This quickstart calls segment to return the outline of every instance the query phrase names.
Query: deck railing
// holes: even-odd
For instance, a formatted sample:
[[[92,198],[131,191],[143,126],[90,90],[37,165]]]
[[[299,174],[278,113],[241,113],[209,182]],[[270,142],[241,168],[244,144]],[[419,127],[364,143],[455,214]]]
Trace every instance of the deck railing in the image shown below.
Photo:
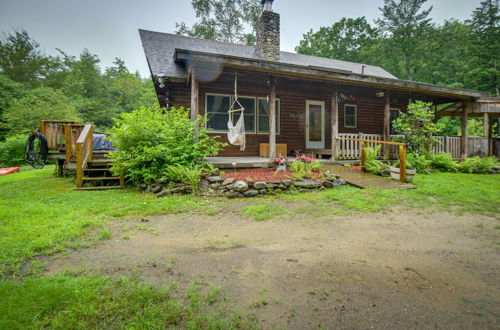
[[[360,145],[360,163],[363,168],[366,161],[366,149],[369,145],[373,146],[376,144],[382,144],[390,146],[397,147],[399,151],[399,156],[400,166],[399,164],[400,172],[400,181],[404,183],[406,182],[406,161],[407,147],[405,143],[377,140],[369,139],[349,138],[345,138],[337,137],[338,142],[345,141],[355,142]]]
[[[93,126],[90,124],[86,124],[83,128],[76,142],[76,168],[77,184],[77,188],[83,187],[83,172],[85,168],[87,168],[89,162],[92,162],[93,152],[92,138],[93,136]]]
[[[79,137],[83,130],[85,125],[79,124],[70,124],[65,126],[65,144],[66,162],[68,163],[76,161],[76,144]]]
[[[357,134],[353,133],[341,133],[337,135],[338,140],[336,159],[347,160],[360,159],[361,155],[361,142],[356,140],[366,140],[367,146],[370,147],[374,147],[377,141],[382,141],[382,134],[365,134],[361,133]],[[446,152],[451,154],[453,158],[460,158],[460,137],[438,136],[433,137],[440,142],[433,146],[432,151],[435,154],[442,152]],[[482,153],[482,146],[485,144],[483,140],[487,138],[479,137],[468,137],[469,151],[475,150],[474,152],[470,152],[470,154],[475,154]],[[396,146],[390,145],[388,149],[390,159],[393,159],[397,158],[398,150]],[[403,135],[390,135],[390,140],[393,141],[398,138],[403,138]],[[383,159],[383,150],[380,150],[378,157]]]
[[[66,144],[65,125],[75,125],[79,123],[75,121],[54,121],[42,120],[40,123],[40,133],[46,137],[48,145],[48,150],[56,150],[61,151],[65,150]]]

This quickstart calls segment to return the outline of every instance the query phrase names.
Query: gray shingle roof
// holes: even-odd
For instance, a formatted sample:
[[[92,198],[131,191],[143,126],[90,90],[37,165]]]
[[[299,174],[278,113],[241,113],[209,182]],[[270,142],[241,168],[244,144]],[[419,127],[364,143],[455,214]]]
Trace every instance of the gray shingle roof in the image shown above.
[[[174,57],[175,49],[179,49],[238,57],[259,60],[263,58],[256,53],[254,47],[221,42],[210,40],[200,39],[173,34],[156,32],[144,30],[139,30],[140,35],[143,46],[152,74],[159,77],[186,77],[186,73],[184,68],[174,62]],[[362,64],[358,63],[336,60],[282,51],[280,54],[281,58],[279,63],[337,70],[346,70],[356,74],[361,74]],[[383,78],[387,78],[398,79],[380,67],[375,66],[365,65],[364,74]]]

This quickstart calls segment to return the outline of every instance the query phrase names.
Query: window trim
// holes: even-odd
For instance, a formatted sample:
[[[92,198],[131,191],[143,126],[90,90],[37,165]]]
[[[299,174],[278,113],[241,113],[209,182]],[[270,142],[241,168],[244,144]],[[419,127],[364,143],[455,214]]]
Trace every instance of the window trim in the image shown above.
[[[271,132],[259,132],[259,121],[260,113],[259,115],[260,105],[260,100],[268,101],[266,97],[262,97],[246,95],[238,95],[239,98],[250,98],[255,100],[255,106],[254,129],[251,131],[246,131],[246,134],[267,135]],[[234,95],[229,94],[217,93],[205,93],[205,106],[204,110],[207,117],[209,112],[208,113],[207,106],[208,96],[218,96],[229,97],[231,104],[234,99]],[[277,136],[280,134],[281,118],[281,98],[276,98],[277,103],[278,102],[277,114],[276,131]],[[213,129],[208,127],[208,120],[205,121],[205,127],[209,133],[227,133],[228,129],[222,130]],[[224,114],[221,112],[215,112],[218,114]]]
[[[357,128],[357,107],[359,107],[355,104],[344,104],[344,128]],[[346,112],[346,108],[347,106],[354,107],[354,113],[355,125],[353,126],[349,125],[349,127],[346,123],[346,117],[347,119]]]
[[[268,135],[270,134],[269,130],[268,132],[259,132],[258,120],[260,116],[259,109],[260,111],[260,104],[259,100],[266,100],[269,104],[267,97],[257,97],[258,106],[257,107],[257,117],[256,130],[256,134],[263,135]],[[277,103],[278,101],[279,107],[276,109],[277,111],[276,134],[278,135],[280,134],[281,118],[281,100],[280,98],[276,98]],[[269,115],[266,116],[269,117]]]

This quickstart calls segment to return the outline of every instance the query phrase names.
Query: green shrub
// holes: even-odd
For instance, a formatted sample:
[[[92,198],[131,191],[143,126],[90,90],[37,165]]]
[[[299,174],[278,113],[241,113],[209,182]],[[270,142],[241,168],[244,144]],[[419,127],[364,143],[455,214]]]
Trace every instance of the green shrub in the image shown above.
[[[310,177],[312,176],[313,172],[317,172],[320,171],[322,165],[319,161],[311,158],[307,158],[309,159],[305,161],[299,159],[295,161],[290,164],[290,170],[295,180]]]
[[[7,138],[4,142],[0,142],[0,167],[15,166],[21,165],[25,163],[25,153],[26,143],[29,136],[23,135],[16,135]]]
[[[427,159],[424,155],[420,155],[415,153],[409,153],[407,156],[407,167],[410,168],[415,169],[417,173],[429,173],[428,168],[429,168],[431,164],[431,160]]]
[[[442,152],[438,154],[431,157],[431,164],[430,164],[433,168],[441,171],[452,172],[456,172],[457,170],[457,165],[455,161],[453,159],[451,154]]]
[[[458,171],[466,173],[488,173],[493,167],[497,165],[497,160],[493,157],[489,157],[483,158],[475,156],[475,157],[467,158],[461,162],[458,166]]]
[[[365,155],[366,155],[364,167],[367,173],[378,175],[379,174],[380,174],[384,167],[384,164],[380,161],[376,159],[381,149],[381,145],[377,145],[376,147],[366,147],[365,150]]]
[[[205,127],[205,117],[199,116],[194,122],[190,119],[188,110],[184,108],[171,108],[165,115],[159,107],[142,107],[128,114],[123,114],[120,118],[115,120],[115,125],[110,131],[110,139],[117,151],[111,153],[110,157],[116,159],[112,169],[115,175],[123,171],[132,182],[144,182],[149,183],[162,177],[170,177],[172,166],[180,165],[192,169],[195,165],[205,163],[205,157],[216,155],[225,144],[218,142],[217,137],[209,136]]]

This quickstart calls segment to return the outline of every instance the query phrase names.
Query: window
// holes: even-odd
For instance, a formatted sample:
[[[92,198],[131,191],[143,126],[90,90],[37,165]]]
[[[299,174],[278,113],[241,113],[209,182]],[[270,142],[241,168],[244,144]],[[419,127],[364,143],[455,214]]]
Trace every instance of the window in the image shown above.
[[[344,127],[355,128],[356,128],[357,124],[357,106],[355,105],[346,104],[344,107]]]
[[[398,118],[400,114],[400,110],[398,109],[390,109],[390,134],[393,135],[397,134],[395,131],[393,127],[393,121]]]
[[[246,132],[251,133],[269,133],[269,112],[267,98],[244,97],[240,96],[238,100],[245,109],[244,114]],[[229,119],[228,111],[234,96],[217,94],[206,94],[206,100],[205,100],[207,119],[207,128],[213,131],[227,131],[227,123]],[[280,100],[276,99],[276,132],[279,133],[280,121],[279,123],[280,113]],[[241,112],[234,113],[233,124],[240,118]]]
[[[256,125],[255,119],[256,115],[256,99],[252,97],[238,97],[238,100],[245,110],[242,112],[244,113],[245,131],[251,133],[255,133],[256,129],[255,127]],[[240,118],[241,111],[234,114],[233,124]]]
[[[269,133],[269,104],[266,98],[259,98],[258,121],[258,133]],[[276,133],[279,133],[280,129],[280,100],[276,98]]]
[[[227,131],[228,114],[228,110],[230,106],[230,96],[226,95],[206,94],[206,105],[207,123],[207,127],[213,130],[222,131]]]

